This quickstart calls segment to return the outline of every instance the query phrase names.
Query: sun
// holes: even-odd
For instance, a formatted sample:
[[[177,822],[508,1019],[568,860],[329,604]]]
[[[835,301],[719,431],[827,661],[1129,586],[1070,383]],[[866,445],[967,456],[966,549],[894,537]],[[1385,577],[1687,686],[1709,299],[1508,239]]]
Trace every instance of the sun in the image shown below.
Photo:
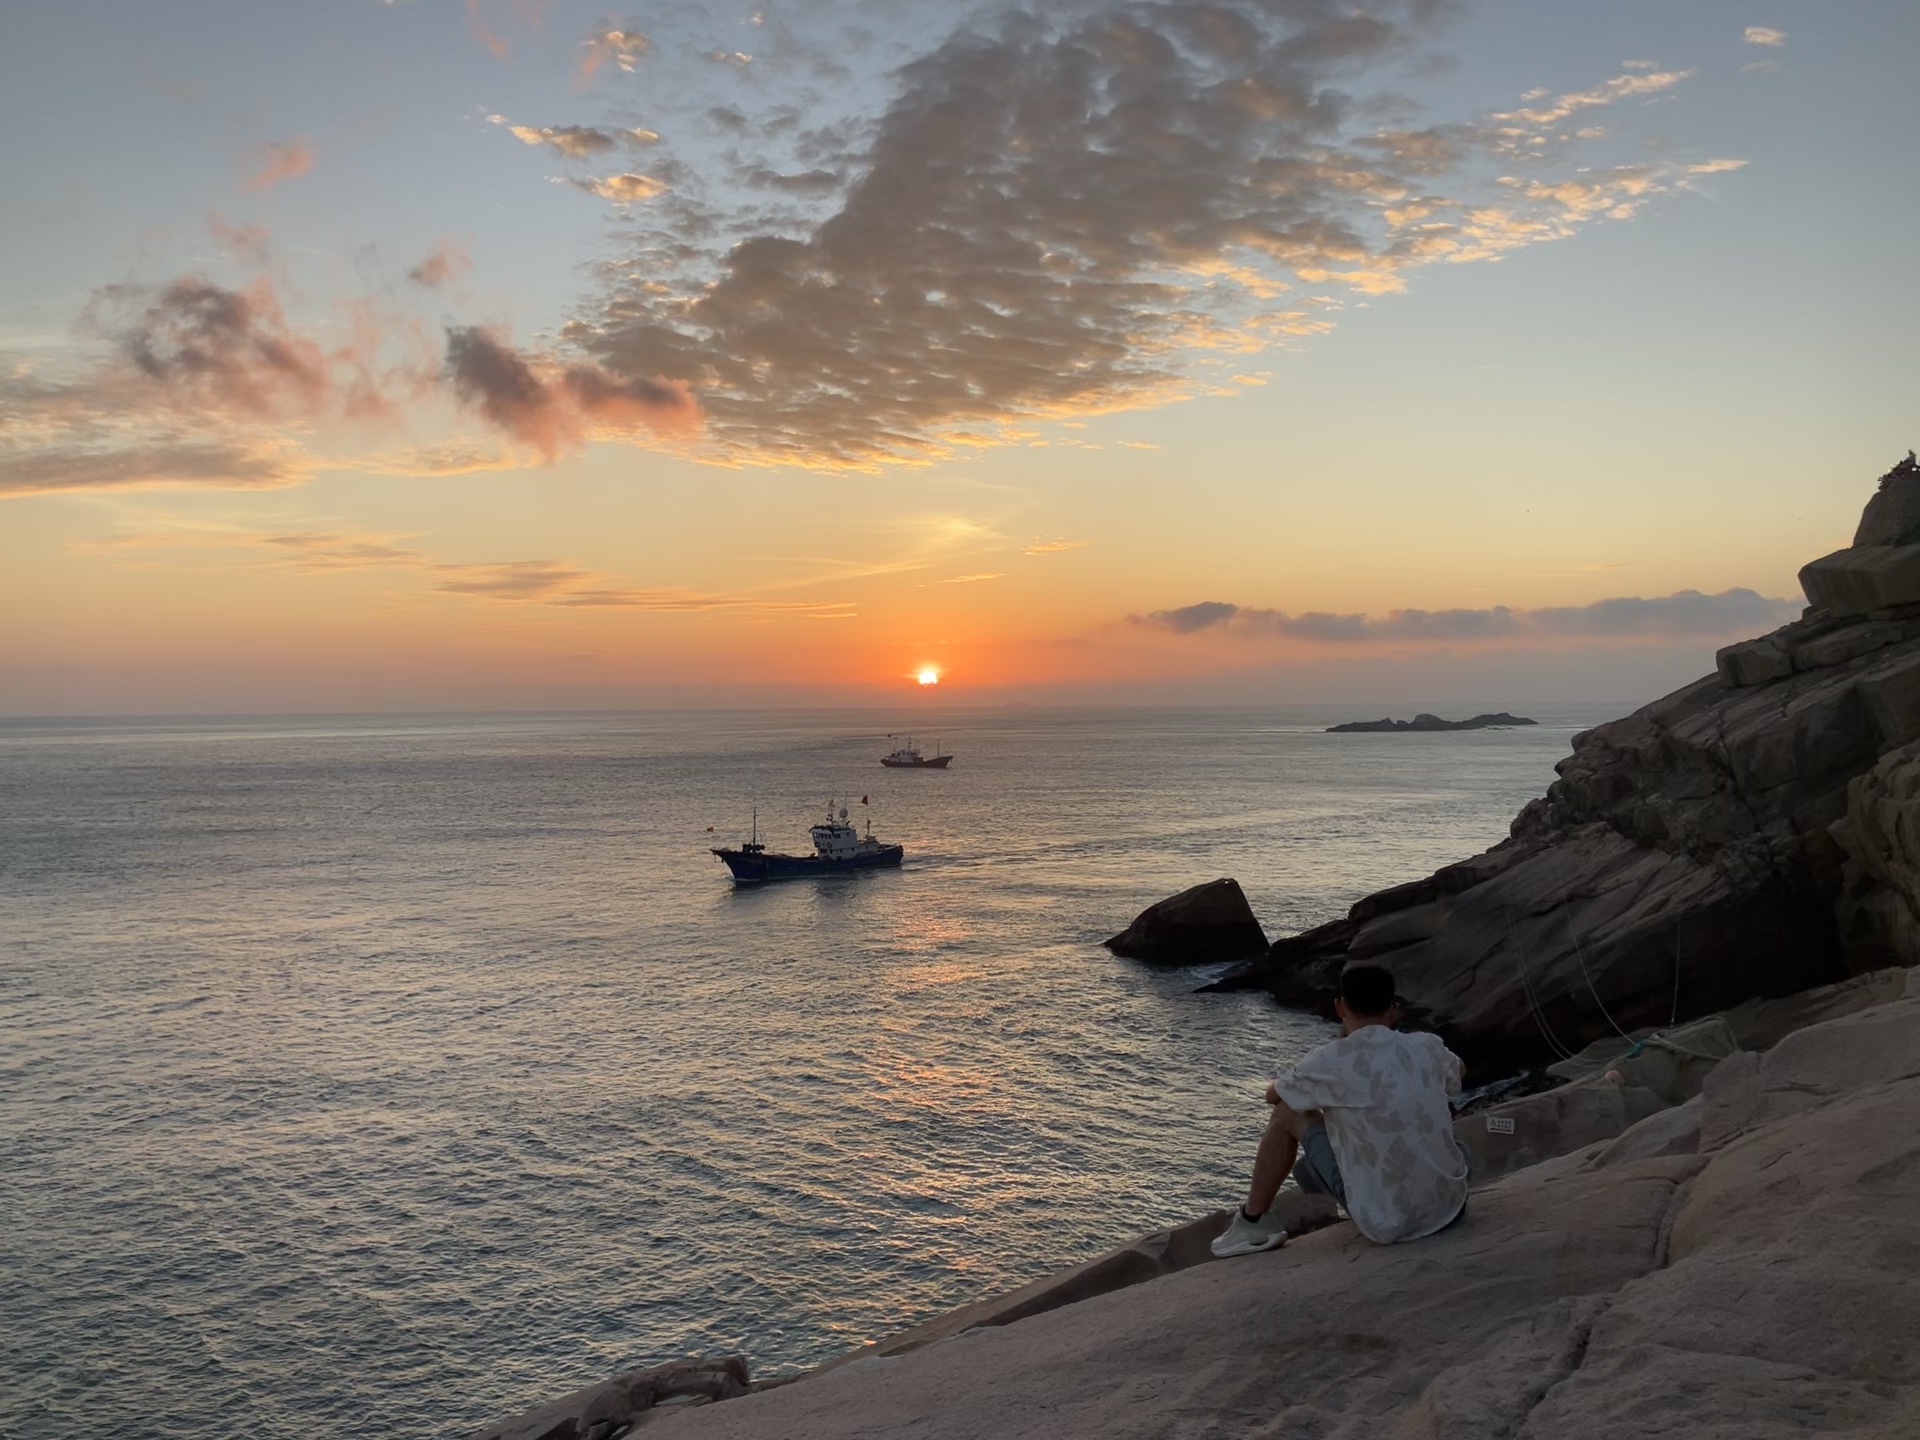
[[[937,667],[930,665],[919,668],[916,677],[918,684],[924,687],[934,686],[940,683],[941,675]]]

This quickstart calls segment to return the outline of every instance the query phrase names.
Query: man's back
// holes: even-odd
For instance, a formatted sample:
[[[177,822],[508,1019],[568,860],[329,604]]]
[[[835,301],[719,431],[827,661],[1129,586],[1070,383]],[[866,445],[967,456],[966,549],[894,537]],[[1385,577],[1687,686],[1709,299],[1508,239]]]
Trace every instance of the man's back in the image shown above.
[[[1362,1233],[1381,1243],[1415,1239],[1444,1227],[1459,1213],[1467,1196],[1467,1164],[1455,1141],[1447,1095],[1459,1089],[1461,1063],[1434,1035],[1398,1033],[1384,1024],[1368,1024],[1317,1049],[1275,1081],[1275,1091],[1293,1110],[1321,1112],[1343,1178],[1348,1212]]]

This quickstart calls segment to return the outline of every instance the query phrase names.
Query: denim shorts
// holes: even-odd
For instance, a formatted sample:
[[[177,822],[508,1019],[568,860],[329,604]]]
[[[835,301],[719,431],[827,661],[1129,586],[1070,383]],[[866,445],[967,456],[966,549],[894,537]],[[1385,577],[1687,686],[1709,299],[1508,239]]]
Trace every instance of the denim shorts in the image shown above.
[[[1291,1173],[1293,1178],[1303,1192],[1314,1194],[1330,1194],[1343,1209],[1347,1203],[1344,1181],[1324,1123],[1313,1120],[1305,1129],[1296,1161]],[[1473,1156],[1464,1143],[1455,1141],[1467,1166],[1470,1179],[1473,1168]],[[1465,1203],[1454,1219],[1465,1213]]]
[[[1311,1194],[1330,1194],[1343,1208],[1346,1203],[1344,1182],[1323,1121],[1309,1122],[1304,1132],[1299,1153],[1291,1173],[1302,1191]]]

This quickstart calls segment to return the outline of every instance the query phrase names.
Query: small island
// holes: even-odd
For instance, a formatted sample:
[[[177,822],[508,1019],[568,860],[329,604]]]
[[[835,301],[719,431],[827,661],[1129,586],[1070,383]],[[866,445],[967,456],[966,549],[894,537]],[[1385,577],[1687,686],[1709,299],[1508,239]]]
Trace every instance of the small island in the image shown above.
[[[1500,727],[1535,725],[1535,720],[1502,712],[1481,714],[1462,721],[1449,721],[1424,711],[1408,721],[1385,718],[1375,721],[1350,722],[1329,727],[1326,733],[1458,731]]]

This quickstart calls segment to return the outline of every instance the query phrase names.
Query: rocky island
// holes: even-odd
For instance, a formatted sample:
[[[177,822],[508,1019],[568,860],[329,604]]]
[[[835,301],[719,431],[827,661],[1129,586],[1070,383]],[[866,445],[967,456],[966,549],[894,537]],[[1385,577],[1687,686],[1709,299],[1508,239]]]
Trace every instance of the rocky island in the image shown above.
[[[1474,1191],[1466,1215],[1442,1233],[1408,1245],[1379,1247],[1295,1195],[1284,1248],[1217,1263],[1206,1250],[1227,1212],[1201,1217],[845,1356],[795,1381],[754,1382],[737,1355],[625,1374],[484,1430],[476,1440],[614,1440],[634,1430],[706,1440],[820,1440],[851,1436],[979,1437],[1422,1437],[1581,1440],[1652,1434],[1886,1436],[1920,1434],[1920,1001],[1920,464],[1911,456],[1883,478],[1852,544],[1800,572],[1811,607],[1793,625],[1720,651],[1716,673],[1575,740],[1555,782],[1493,850],[1355,903],[1344,916],[1283,940],[1212,988],[1264,988],[1285,1004],[1323,1008],[1342,964],[1375,959],[1392,967],[1419,1023],[1441,1030],[1484,1080],[1543,1066],[1542,1088],[1460,1112],[1455,1133],[1475,1154]],[[1116,940],[1178,963],[1189,921],[1207,942],[1246,943],[1239,887],[1217,881],[1145,915]]]
[[[1325,733],[1374,733],[1457,731],[1489,728],[1536,725],[1537,721],[1503,712],[1485,713],[1460,721],[1448,721],[1430,713],[1420,712],[1410,722],[1385,718],[1375,721],[1348,722],[1329,727]]]

